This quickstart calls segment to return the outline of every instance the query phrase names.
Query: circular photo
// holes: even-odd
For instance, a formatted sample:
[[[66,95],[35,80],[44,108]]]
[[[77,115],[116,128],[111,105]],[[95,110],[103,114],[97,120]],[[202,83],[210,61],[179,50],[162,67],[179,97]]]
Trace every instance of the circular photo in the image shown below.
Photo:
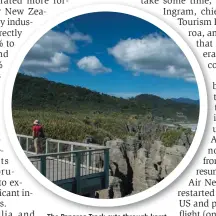
[[[65,190],[82,196],[101,199],[112,199],[126,197],[147,190],[163,180],[177,167],[188,151],[195,135],[199,116],[199,95],[197,83],[191,66],[184,54],[175,42],[159,28],[144,20],[130,15],[114,12],[96,12],[77,16],[57,25],[38,40],[27,54],[18,72],[14,85],[12,103],[12,111],[15,130],[20,144],[23,150],[35,169],[52,182]]]

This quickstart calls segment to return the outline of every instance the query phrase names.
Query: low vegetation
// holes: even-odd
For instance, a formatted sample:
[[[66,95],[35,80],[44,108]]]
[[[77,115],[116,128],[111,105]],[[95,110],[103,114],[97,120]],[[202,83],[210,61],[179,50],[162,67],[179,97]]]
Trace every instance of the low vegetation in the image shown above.
[[[101,115],[97,114],[89,116],[83,115],[82,114],[78,115],[67,114],[52,112],[35,111],[21,110],[13,110],[13,117],[15,129],[18,134],[22,134],[31,135],[31,130],[34,119],[39,119],[44,126],[45,133],[47,137],[55,139],[77,141],[83,141],[88,134],[94,138],[94,142],[102,144],[104,139],[107,137],[111,139],[117,138],[124,138],[127,134],[126,124],[127,116],[122,117],[117,115],[109,116]]]
[[[169,130],[165,132],[161,135],[161,141],[162,141],[164,146],[169,147],[171,147],[177,143],[183,131],[180,129],[172,129],[174,130]]]

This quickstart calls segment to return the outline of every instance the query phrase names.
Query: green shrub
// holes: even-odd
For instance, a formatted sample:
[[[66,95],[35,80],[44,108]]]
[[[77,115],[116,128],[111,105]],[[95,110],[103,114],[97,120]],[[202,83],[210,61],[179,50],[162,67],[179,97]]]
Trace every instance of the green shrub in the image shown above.
[[[192,130],[189,128],[183,128],[181,129],[183,133],[184,132],[187,136],[188,135],[192,133]]]
[[[13,118],[15,130],[17,134],[32,135],[32,124],[35,119],[39,119],[44,127],[45,134],[47,138],[50,138],[62,140],[82,142],[85,138],[87,134],[94,137],[94,141],[99,144],[102,144],[105,137],[116,138],[114,137],[124,138],[127,133],[125,126],[124,117],[116,115],[114,118],[112,115],[88,115],[80,113],[75,115],[71,114],[45,111],[37,110],[33,111],[23,110],[13,110]]]
[[[182,133],[182,131],[180,130],[169,130],[167,131],[163,133],[162,132],[161,139],[162,141],[164,146],[169,147],[171,147],[176,144],[180,137]]]

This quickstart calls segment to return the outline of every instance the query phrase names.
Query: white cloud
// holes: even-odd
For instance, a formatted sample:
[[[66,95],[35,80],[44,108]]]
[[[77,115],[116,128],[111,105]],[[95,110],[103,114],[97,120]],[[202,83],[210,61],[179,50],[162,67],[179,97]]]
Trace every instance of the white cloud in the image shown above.
[[[113,47],[108,49],[109,54],[113,55],[118,62],[118,63],[122,65],[125,69],[130,70],[137,76],[141,73],[151,74],[159,76],[166,77],[181,78],[187,81],[196,81],[191,67],[188,61],[178,46],[174,42],[173,40],[157,35],[150,35],[140,39],[129,39],[121,41]]]
[[[32,59],[27,61],[24,61],[22,65],[23,71],[23,72],[27,74],[35,75],[38,73],[43,74],[47,72],[47,71],[54,72],[67,72],[68,70],[68,66],[70,62],[70,58],[66,55],[62,53],[55,53],[53,57],[51,57],[49,61],[45,60],[40,60],[40,61]]]
[[[77,62],[77,66],[81,69],[85,71],[89,72],[93,74],[105,73],[112,72],[112,70],[111,69],[104,66],[103,65],[100,61],[96,56],[88,56],[84,57]]]
[[[76,32],[71,34],[67,31],[66,32],[72,40],[77,41],[84,41],[90,43],[92,43],[92,38],[88,35],[86,35],[80,32]]]
[[[71,34],[69,33],[56,32],[56,31],[51,30],[45,34],[32,48],[26,56],[22,65],[21,66],[21,72],[28,74],[36,75],[43,74],[49,72],[67,72],[69,68],[70,64],[70,59],[69,55],[77,52],[78,48],[75,42],[80,40],[81,41],[91,42],[91,37],[83,34],[79,32]]]

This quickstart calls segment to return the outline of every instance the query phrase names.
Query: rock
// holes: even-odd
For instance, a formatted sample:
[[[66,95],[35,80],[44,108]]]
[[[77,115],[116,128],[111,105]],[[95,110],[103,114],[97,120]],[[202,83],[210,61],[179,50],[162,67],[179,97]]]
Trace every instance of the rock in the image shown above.
[[[103,141],[103,145],[106,146],[106,142],[111,140],[110,137],[105,137]]]
[[[128,122],[126,126],[127,128],[128,133],[136,133],[138,131],[138,127],[136,123]]]
[[[127,165],[126,161],[124,157],[125,152],[124,148],[124,144],[123,140],[119,139],[117,139],[115,140],[107,141],[106,144],[106,146],[110,148],[110,166],[111,172],[112,172],[114,176],[125,175],[127,174]]]
[[[110,180],[110,184],[108,192],[109,193],[109,197],[112,198],[121,198],[124,194],[124,188],[122,184],[122,180],[116,177],[111,177]]]
[[[122,182],[119,178],[111,176],[110,175],[109,180],[110,184],[108,189],[106,189],[99,191],[96,192],[96,197],[101,199],[105,199],[120,198],[122,197],[122,192],[123,188],[122,186]]]
[[[146,149],[142,148],[138,150],[137,154],[137,158],[135,158],[133,166],[134,170],[133,177],[133,189],[134,189],[133,193],[136,193],[147,189],[148,187],[148,185],[146,179],[146,171],[145,173],[146,167],[146,163],[147,159],[146,155],[147,155]]]
[[[100,198],[117,198],[126,196],[143,191],[153,186],[161,181],[174,170],[181,161],[187,152],[188,148],[189,148],[193,138],[193,134],[182,134],[176,144],[171,147],[165,147],[160,139],[160,134],[166,130],[166,128],[151,122],[146,122],[148,123],[138,125],[136,129],[139,136],[129,136],[123,141],[122,139],[108,140],[106,142],[106,146],[110,148],[110,184],[108,189],[98,192]]]
[[[192,140],[190,136],[188,136],[184,133],[183,132],[179,140],[178,141],[178,145],[182,146],[186,146],[184,147],[189,148],[192,142]]]
[[[184,146],[174,145],[174,146],[166,148],[165,153],[161,166],[162,168],[161,173],[161,177],[164,178],[172,172],[177,166],[181,161],[187,152],[188,149]]]
[[[110,197],[109,196],[109,192],[108,194],[109,189],[102,189],[104,190],[96,191],[95,194],[95,198],[102,199],[109,199]]]
[[[120,179],[121,179],[122,183],[121,183],[124,190],[122,189],[122,195],[124,196],[132,192],[133,188],[132,186],[132,182],[133,170],[130,163],[130,158],[129,160],[127,149],[123,140],[119,139],[116,140],[108,141],[107,142],[107,147],[110,147],[110,163],[111,175]]]
[[[155,141],[152,145],[147,153],[148,155],[146,162],[145,173],[146,171],[146,181],[148,185],[148,187],[152,187],[153,186],[162,180],[160,176],[161,170],[161,165],[163,160],[165,149],[166,147],[162,145],[162,142],[160,141]]]
[[[126,150],[129,151],[134,151],[136,153],[139,148],[140,148],[141,142],[141,141],[136,138],[138,137],[128,136],[126,139],[125,144]]]

